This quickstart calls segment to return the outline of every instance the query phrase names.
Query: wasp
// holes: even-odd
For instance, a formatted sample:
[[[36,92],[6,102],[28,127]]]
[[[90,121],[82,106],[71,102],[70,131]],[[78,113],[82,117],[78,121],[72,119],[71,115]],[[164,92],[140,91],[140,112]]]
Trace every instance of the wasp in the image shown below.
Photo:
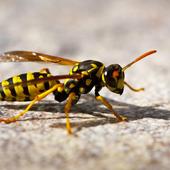
[[[27,107],[23,111],[19,113],[14,116],[6,118],[1,116],[0,122],[9,123],[19,120],[21,116],[25,115],[35,103],[40,101],[48,95],[53,93],[55,100],[59,102],[66,101],[65,105],[64,110],[66,117],[66,128],[68,133],[71,134],[72,130],[69,118],[69,113],[72,106],[78,102],[82,94],[86,94],[90,92],[94,86],[95,90],[95,98],[107,107],[111,112],[116,117],[117,121],[124,121],[128,119],[115,111],[111,105],[104,97],[99,94],[100,90],[104,87],[107,87],[111,92],[122,95],[125,86],[129,87],[132,91],[138,92],[144,90],[144,88],[140,88],[138,89],[134,88],[125,81],[125,73],[126,69],[132,65],[145,57],[150,55],[156,52],[156,50],[152,50],[147,52],[146,52],[124,67],[122,67],[118,64],[112,64],[106,67],[102,62],[93,60],[87,60],[80,62],[56,56],[49,55],[30,51],[14,51],[6,52],[0,56],[0,62],[34,62],[55,63],[63,65],[71,65],[72,69],[70,70],[69,74],[63,75],[52,75],[48,68],[44,68],[38,72],[30,72],[22,74],[17,75],[2,81],[0,84],[0,101],[30,101]],[[62,78],[65,81],[61,82]]]

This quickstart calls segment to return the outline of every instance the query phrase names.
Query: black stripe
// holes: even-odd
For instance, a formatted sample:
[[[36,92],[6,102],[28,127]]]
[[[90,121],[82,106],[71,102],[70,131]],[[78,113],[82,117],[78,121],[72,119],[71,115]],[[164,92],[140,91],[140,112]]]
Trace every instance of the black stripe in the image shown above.
[[[38,73],[40,72],[35,72],[31,74],[35,75],[34,76],[34,80],[36,80],[40,79],[39,76],[43,76],[43,78],[44,78],[43,74]],[[36,88],[37,88],[37,84],[34,84]]]
[[[2,100],[5,100],[6,95],[5,94],[2,87],[2,84],[0,82],[0,93],[2,97],[1,101]]]
[[[40,73],[36,72],[34,73],[35,79],[41,79],[38,77],[43,76],[41,77],[46,78],[48,74],[44,73]],[[46,82],[43,82],[45,90],[48,90],[50,88],[49,81],[44,81]]]
[[[31,97],[26,96],[24,100],[25,101],[31,101],[30,98]]]
[[[46,89],[47,91],[50,87],[49,81],[45,81],[44,84],[45,91]],[[44,79],[45,78],[49,76],[46,76],[49,74],[43,74]]]
[[[45,90],[48,90],[50,87],[49,82],[44,82],[44,86]]]
[[[11,91],[12,96],[16,97],[17,96],[14,86],[12,88],[12,86],[8,89]],[[11,85],[13,85],[14,84],[13,79],[14,78],[11,78],[7,79],[7,80],[10,86]]]
[[[28,86],[26,85],[24,86],[23,87],[23,91],[24,95],[29,96],[30,94],[29,93]],[[19,75],[19,76],[23,82],[25,81],[26,83],[27,79],[27,74],[23,74]]]

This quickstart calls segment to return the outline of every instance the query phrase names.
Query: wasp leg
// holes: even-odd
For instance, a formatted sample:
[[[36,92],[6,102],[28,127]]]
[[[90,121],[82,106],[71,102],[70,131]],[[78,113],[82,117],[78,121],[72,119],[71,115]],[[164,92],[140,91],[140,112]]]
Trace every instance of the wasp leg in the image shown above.
[[[40,73],[45,73],[50,74],[50,72],[48,68],[42,68],[40,71]]]
[[[66,127],[68,134],[72,134],[72,130],[69,118],[69,113],[74,102],[76,95],[74,92],[71,92],[68,97],[64,110],[64,111],[66,115]]]
[[[113,108],[109,102],[103,97],[99,95],[100,96],[96,96],[96,99],[104,104],[114,115],[119,122],[124,121],[128,120],[127,119],[127,117],[120,115],[116,112],[113,110]]]
[[[123,83],[130,89],[135,92],[145,91],[144,90],[144,88],[137,88],[139,89],[134,88],[126,82]]]
[[[16,121],[22,116],[26,114],[26,112],[28,112],[33,105],[37,102],[41,100],[54,91],[59,87],[63,86],[63,84],[57,84],[53,86],[53,87],[46,91],[38,95],[33,99],[35,100],[32,100],[28,106],[27,106],[25,110],[12,117],[6,118],[0,118],[0,122],[11,123]]]

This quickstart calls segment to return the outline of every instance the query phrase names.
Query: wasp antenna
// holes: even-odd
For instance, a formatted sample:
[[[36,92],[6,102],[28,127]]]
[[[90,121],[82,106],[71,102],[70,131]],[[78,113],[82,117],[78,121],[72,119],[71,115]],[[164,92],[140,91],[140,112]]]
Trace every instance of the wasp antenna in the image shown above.
[[[158,52],[155,50],[151,50],[147,52],[146,52],[140,56],[135,59],[135,60],[128,64],[124,67],[123,67],[122,71],[124,71],[128,68],[135,63],[148,56],[152,54]]]

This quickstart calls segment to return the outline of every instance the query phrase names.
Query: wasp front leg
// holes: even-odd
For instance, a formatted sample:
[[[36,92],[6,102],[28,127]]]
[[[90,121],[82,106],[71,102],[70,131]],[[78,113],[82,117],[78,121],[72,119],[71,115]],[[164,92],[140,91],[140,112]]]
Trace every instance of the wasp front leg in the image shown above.
[[[126,121],[127,119],[128,118],[119,114],[114,110],[112,106],[104,97],[100,95],[98,90],[96,87],[95,92],[95,96],[96,100],[98,100],[99,101],[109,109],[115,117],[116,117],[117,121],[121,122],[122,121]]]

